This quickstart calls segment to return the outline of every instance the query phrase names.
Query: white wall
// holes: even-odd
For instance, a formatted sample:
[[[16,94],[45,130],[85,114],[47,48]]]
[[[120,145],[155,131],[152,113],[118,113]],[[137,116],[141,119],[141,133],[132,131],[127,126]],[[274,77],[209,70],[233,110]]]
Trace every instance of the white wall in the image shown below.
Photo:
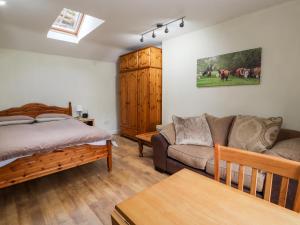
[[[79,59],[59,56],[42,54],[4,49],[0,49],[0,110],[32,102],[39,102],[51,105],[66,106],[70,100],[74,108],[78,103],[88,110],[90,117],[95,118],[96,126],[100,127],[112,132],[116,132],[117,128],[117,112],[116,89],[116,64],[104,62]]]
[[[284,116],[284,126],[293,129],[300,129],[300,25],[300,2],[296,1],[237,18],[233,20],[168,40],[163,41],[163,123],[170,122],[173,114],[184,116],[198,115],[207,112],[219,116],[234,114],[250,114],[262,116]],[[248,86],[196,88],[196,73],[197,59],[232,52],[249,49],[257,47],[263,47],[262,64],[262,79],[260,85]]]

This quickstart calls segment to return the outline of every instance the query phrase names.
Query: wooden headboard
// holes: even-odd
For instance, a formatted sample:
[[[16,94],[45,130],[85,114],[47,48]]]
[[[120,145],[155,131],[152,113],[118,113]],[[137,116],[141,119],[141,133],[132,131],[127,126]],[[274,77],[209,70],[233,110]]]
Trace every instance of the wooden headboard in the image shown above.
[[[49,106],[44,104],[38,103],[31,103],[24,105],[20,107],[16,107],[7,109],[2,111],[0,111],[0,116],[8,116],[21,115],[25,115],[30,116],[35,118],[37,116],[44,113],[60,113],[70,115],[72,116],[72,109],[71,102],[69,102],[69,104],[67,108],[60,107],[54,106]]]

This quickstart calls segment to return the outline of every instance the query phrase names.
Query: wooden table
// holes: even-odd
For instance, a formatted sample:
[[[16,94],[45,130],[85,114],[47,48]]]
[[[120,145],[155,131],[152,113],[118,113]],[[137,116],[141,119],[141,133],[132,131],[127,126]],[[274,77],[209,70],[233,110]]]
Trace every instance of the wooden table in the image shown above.
[[[300,224],[300,214],[248,194],[191,171],[184,169],[147,189],[124,201],[117,205],[112,215],[112,221],[113,225],[129,224],[144,225],[172,225],[176,224],[181,225],[221,225],[225,224],[232,225],[279,225]]]
[[[155,135],[159,133],[158,131],[153,131],[155,132],[150,132],[137,135],[136,136],[136,137],[138,141],[139,147],[139,156],[142,157],[143,157],[143,145],[148,145],[146,146],[152,147],[151,143],[151,139],[153,135]]]

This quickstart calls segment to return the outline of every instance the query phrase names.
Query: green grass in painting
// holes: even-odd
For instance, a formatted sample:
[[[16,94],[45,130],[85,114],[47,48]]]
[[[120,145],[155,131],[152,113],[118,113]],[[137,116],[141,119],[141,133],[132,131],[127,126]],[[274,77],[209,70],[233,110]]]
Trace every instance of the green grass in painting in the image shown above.
[[[238,78],[234,76],[229,76],[229,79],[226,81],[222,80],[218,77],[216,77],[213,73],[213,76],[209,77],[197,77],[197,87],[207,87],[222,86],[226,86],[245,85],[256,85],[260,83],[260,81],[259,79],[251,78],[248,79]]]

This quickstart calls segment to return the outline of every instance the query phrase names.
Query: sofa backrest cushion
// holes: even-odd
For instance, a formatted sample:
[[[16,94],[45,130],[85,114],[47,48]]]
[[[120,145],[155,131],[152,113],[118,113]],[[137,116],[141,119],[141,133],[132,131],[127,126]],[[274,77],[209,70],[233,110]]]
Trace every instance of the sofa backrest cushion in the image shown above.
[[[225,146],[227,146],[228,142],[228,138],[229,132],[231,128],[233,120],[235,117],[236,116],[231,116],[219,118],[213,116],[208,114],[205,114],[211,133],[214,144],[219,144]]]
[[[208,123],[207,122],[205,115],[203,114],[202,116],[196,117],[183,118],[175,116],[172,116],[176,134],[176,143],[177,145],[184,144],[199,145],[206,146],[213,146],[213,142]]]
[[[229,137],[229,141],[228,146],[241,149],[258,152],[263,152],[272,147],[277,139],[282,123],[282,117],[261,118],[254,116],[248,116],[238,115],[234,121]]]
[[[273,148],[265,152],[265,154],[273,155],[275,156],[279,156],[290,160],[299,161],[300,163],[300,138],[292,138],[294,139],[289,139],[281,141],[275,144]]]
[[[276,142],[277,142],[293,138],[300,138],[300,131],[288,129],[281,128],[283,129],[281,129]]]
[[[160,133],[167,141],[170,145],[174,145],[176,141],[176,135],[174,125],[173,123],[170,123],[166,125],[161,128]]]

